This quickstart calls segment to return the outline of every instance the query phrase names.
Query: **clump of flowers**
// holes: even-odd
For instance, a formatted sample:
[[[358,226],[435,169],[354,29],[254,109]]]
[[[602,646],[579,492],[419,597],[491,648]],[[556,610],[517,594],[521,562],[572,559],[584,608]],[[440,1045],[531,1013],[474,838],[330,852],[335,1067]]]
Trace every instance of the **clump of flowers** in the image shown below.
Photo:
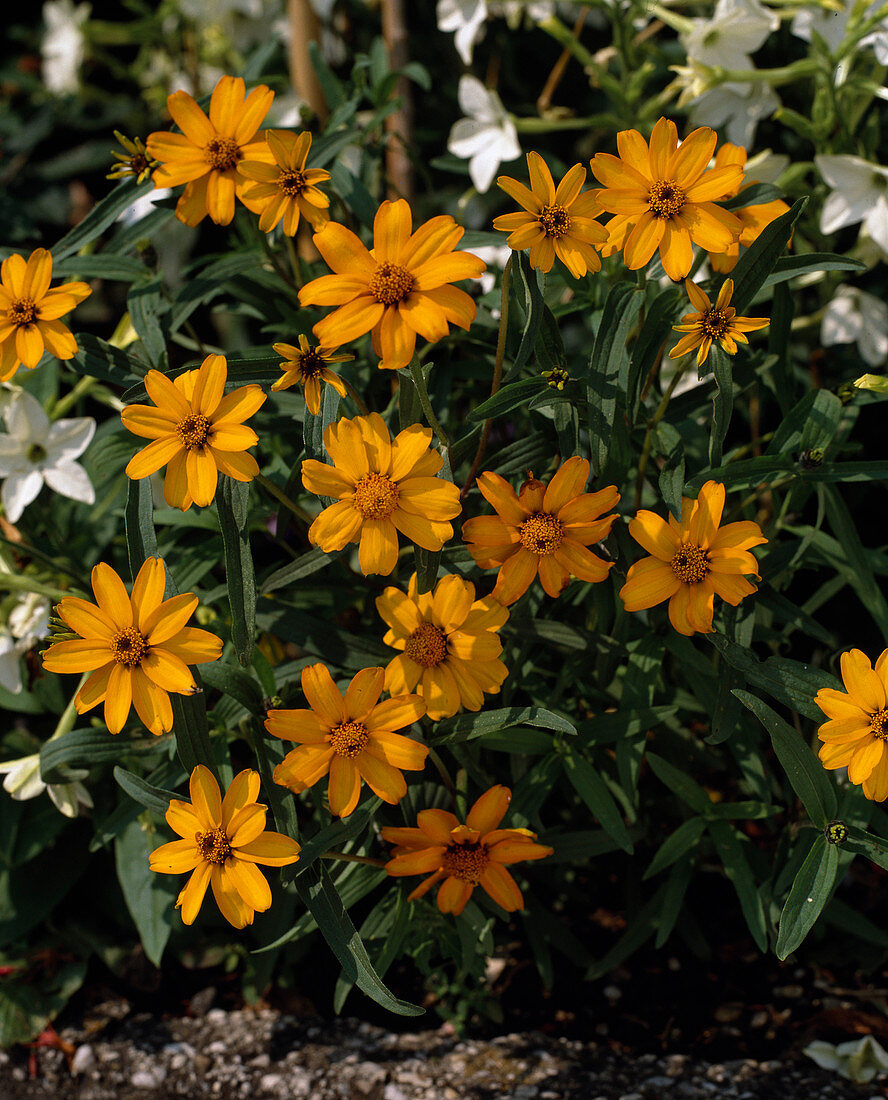
[[[814,700],[829,720],[818,727],[817,733],[822,743],[819,754],[823,766],[830,770],[847,767],[849,781],[861,785],[867,798],[883,803],[888,796],[888,649],[882,653],[874,666],[862,651],[853,649],[841,655],[841,672],[845,692],[824,688],[817,692]]]

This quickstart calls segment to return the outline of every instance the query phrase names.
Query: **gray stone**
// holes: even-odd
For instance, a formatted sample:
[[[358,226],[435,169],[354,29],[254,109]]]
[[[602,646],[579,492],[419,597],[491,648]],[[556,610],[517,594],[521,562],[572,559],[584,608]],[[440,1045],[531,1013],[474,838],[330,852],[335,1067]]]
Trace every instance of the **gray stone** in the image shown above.
[[[88,1044],[81,1044],[76,1050],[71,1063],[71,1073],[76,1076],[86,1073],[92,1069],[96,1065],[97,1061],[93,1048]]]
[[[156,1065],[148,1069],[138,1071],[131,1076],[131,1083],[133,1087],[141,1089],[155,1089],[162,1085],[166,1077],[166,1071],[162,1066]]]

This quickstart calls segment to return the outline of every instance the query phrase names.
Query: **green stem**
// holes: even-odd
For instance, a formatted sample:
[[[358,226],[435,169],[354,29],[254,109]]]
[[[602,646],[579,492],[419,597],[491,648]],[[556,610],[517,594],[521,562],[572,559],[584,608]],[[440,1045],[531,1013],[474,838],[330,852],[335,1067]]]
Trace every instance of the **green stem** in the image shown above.
[[[98,380],[88,375],[80,378],[68,394],[61,397],[55,402],[50,413],[50,417],[53,421],[63,416],[80,398],[89,394],[98,383]]]
[[[494,396],[500,387],[502,378],[508,325],[510,298],[509,294],[512,268],[514,263],[515,252],[511,251],[503,272],[501,292],[500,317],[490,397]],[[484,423],[478,447],[468,476],[460,495],[465,498],[474,481],[484,456],[492,426],[492,418],[487,418]]]
[[[643,445],[636,482],[635,497],[635,508],[640,507],[644,481],[652,447],[652,440],[653,432],[665,415],[672,396],[678,383],[685,374],[690,361],[686,361],[685,365],[679,368],[671,380],[652,418],[649,420]]]
[[[277,485],[264,475],[260,473],[254,479],[269,493],[275,498],[294,515],[305,523],[310,525],[314,521],[312,517],[286,495]]]
[[[290,269],[293,273],[293,279],[297,287],[302,281],[302,270],[299,264],[299,257],[296,253],[296,247],[293,243],[293,238],[284,236],[284,240],[287,246],[287,256],[290,261]]]
[[[9,589],[16,591],[31,592],[54,600],[58,600],[83,592],[75,588],[66,591],[51,585],[45,584],[26,575],[18,575],[10,573],[0,572],[0,590]]]
[[[661,22],[680,33],[689,33],[694,27],[694,23],[692,19],[678,14],[658,3],[654,3],[647,7],[648,13],[653,16]]]
[[[69,732],[73,727],[75,723],[77,715],[76,705],[75,707],[76,691],[73,697],[70,699],[58,721],[57,725],[53,733],[49,739],[50,741],[60,737]],[[77,689],[78,692],[92,673],[86,671],[82,676]]]
[[[455,805],[457,797],[457,789],[445,765],[438,754],[433,748],[428,748],[428,757],[438,772],[444,784],[451,796]]]
[[[451,445],[449,438],[442,428],[432,407],[420,364],[415,355],[410,365],[411,374],[420,403],[429,425],[438,438],[442,449],[449,449]]]
[[[380,868],[385,868],[386,862],[382,860],[370,857],[335,851],[328,851],[321,854],[320,858],[331,860],[337,860],[368,865]]]
[[[358,409],[361,415],[369,415],[369,410],[368,406],[352,384],[341,375],[339,376],[352,400]]]

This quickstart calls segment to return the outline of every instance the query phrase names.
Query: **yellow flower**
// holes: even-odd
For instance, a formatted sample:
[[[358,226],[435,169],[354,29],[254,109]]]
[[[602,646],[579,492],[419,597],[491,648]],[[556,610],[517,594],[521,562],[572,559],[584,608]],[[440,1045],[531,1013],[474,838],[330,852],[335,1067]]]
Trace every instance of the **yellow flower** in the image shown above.
[[[726,274],[732,271],[739,259],[739,246],[749,247],[769,224],[789,211],[789,206],[781,200],[773,200],[765,203],[755,203],[748,206],[736,208],[731,211],[740,222],[741,226],[739,237],[724,253],[709,253],[710,266],[714,272]],[[730,143],[725,143],[715,154],[714,165],[716,169],[735,164],[745,171],[747,152],[743,147]],[[756,182],[744,177],[725,198],[732,198],[744,188]]]
[[[257,86],[245,97],[245,81],[238,77],[222,76],[212,93],[208,117],[188,93],[179,90],[167,98],[167,109],[182,133],[153,132],[147,140],[147,153],[162,165],[152,174],[156,188],[187,185],[176,207],[176,217],[189,226],[196,226],[208,214],[215,223],[227,226],[234,216],[236,195],[254,213],[259,209],[243,192],[254,185],[238,172],[243,160],[271,162],[273,157],[260,126],[272,103],[274,92],[264,85]]]
[[[394,570],[398,555],[398,532],[427,551],[439,551],[454,533],[450,521],[460,513],[459,490],[453,483],[436,477],[444,462],[439,452],[429,450],[433,432],[417,424],[402,431],[393,439],[380,415],[373,413],[351,419],[344,418],[324,431],[324,446],[334,466],[307,459],[302,464],[303,485],[309,492],[338,499],[315,519],[309,530],[309,540],[326,552],[340,551],[347,543],[359,541],[359,562],[362,573],[388,575]]]
[[[769,319],[737,316],[735,309],[729,305],[735,287],[730,277],[722,284],[714,307],[706,294],[690,280],[685,280],[685,286],[690,302],[696,310],[683,316],[682,324],[673,326],[673,330],[687,334],[670,350],[669,355],[673,358],[680,357],[697,348],[696,365],[701,366],[707,358],[713,342],[717,342],[726,353],[733,355],[737,350],[737,342],[748,343],[745,333],[763,328],[769,324]]]
[[[650,555],[631,566],[620,595],[627,611],[633,612],[649,608],[668,599],[670,622],[679,633],[689,636],[696,632],[708,633],[712,631],[714,595],[735,606],[757,589],[744,575],[757,575],[758,565],[749,549],[767,542],[758,525],[751,521],[733,522],[720,527],[725,498],[724,485],[708,480],[703,486],[696,501],[683,497],[680,523],[670,514],[668,524],[653,512],[642,510],[628,524],[629,533]]]
[[[425,700],[428,716],[435,720],[454,715],[462,705],[475,712],[483,705],[485,693],[498,694],[508,672],[500,657],[502,645],[497,633],[510,616],[508,610],[492,597],[476,600],[474,585],[453,574],[440,578],[432,592],[419,593],[416,573],[409,582],[407,594],[395,587],[386,588],[376,602],[378,612],[389,628],[383,639],[386,644],[401,652],[388,665],[385,672],[385,688],[392,693],[417,692]]]
[[[265,726],[271,735],[299,743],[274,770],[274,781],[298,793],[312,786],[329,773],[328,795],[331,814],[345,818],[357,807],[362,778],[379,798],[394,805],[407,793],[406,783],[399,769],[422,770],[428,753],[427,747],[394,731],[418,721],[427,708],[418,695],[403,694],[379,703],[384,681],[383,668],[362,669],[352,680],[343,697],[323,663],[302,669],[302,689],[311,709],[269,711]]]
[[[72,282],[50,289],[52,274],[52,257],[47,250],[40,248],[32,252],[27,260],[20,254],[9,255],[0,265],[0,383],[10,380],[20,365],[35,368],[46,350],[61,360],[70,360],[77,352],[78,346],[71,332],[59,319],[92,293],[90,287],[82,282]]]
[[[234,778],[223,799],[217,782],[208,768],[198,764],[190,776],[190,802],[172,799],[165,816],[168,823],[181,839],[164,844],[150,854],[149,869],[164,874],[191,874],[176,901],[184,924],[191,925],[197,916],[209,885],[224,918],[238,930],[253,922],[254,913],[267,911],[273,901],[267,881],[256,865],[279,867],[297,862],[301,846],[287,835],[265,829],[267,807],[256,802],[260,788],[260,778],[257,772],[245,768]]]
[[[297,383],[303,387],[306,406],[311,414],[319,415],[321,404],[322,382],[329,384],[344,398],[347,394],[347,388],[341,378],[328,368],[328,364],[349,361],[355,357],[346,353],[336,354],[336,347],[310,346],[305,335],[299,335],[299,348],[283,342],[273,344],[273,349],[286,360],[279,365],[285,373],[270,387],[275,391],[284,390]]]
[[[150,157],[144,144],[139,136],[131,140],[115,129],[114,134],[119,143],[124,147],[126,153],[120,153],[112,150],[111,154],[117,162],[106,176],[107,179],[121,179],[131,176],[135,177],[136,183],[142,183],[158,165],[157,161]]]
[[[329,199],[316,185],[330,179],[330,174],[322,169],[306,169],[305,163],[311,144],[311,135],[307,132],[297,134],[284,130],[266,130],[266,139],[275,163],[245,159],[239,166],[240,175],[256,184],[245,189],[244,197],[257,205],[261,211],[259,230],[268,233],[282,220],[284,234],[292,236],[296,233],[302,214],[318,229],[328,218]]]
[[[526,155],[531,188],[507,176],[498,176],[497,185],[524,208],[524,212],[511,213],[499,216],[493,220],[493,228],[510,233],[507,243],[515,251],[530,247],[530,262],[533,267],[548,273],[557,256],[576,279],[601,269],[601,260],[594,246],[607,240],[608,233],[593,217],[601,209],[593,193],[579,194],[586,178],[586,170],[579,164],[572,166],[556,189],[549,167],[538,153],[532,151]]]
[[[530,472],[518,495],[503,478],[492,472],[482,472],[477,481],[481,493],[496,510],[497,515],[472,518],[463,523],[462,535],[477,565],[482,569],[500,567],[492,596],[507,606],[524,594],[537,574],[547,595],[558,597],[566,587],[571,575],[593,583],[605,580],[613,564],[592,553],[587,546],[607,538],[617,514],[602,516],[619,501],[620,495],[614,485],[595,493],[584,493],[583,489],[589,477],[590,463],[576,455],[560,466],[547,487]]]
[[[135,404],[126,406],[121,415],[122,422],[133,434],[154,440],[131,459],[125,470],[131,479],[141,479],[167,465],[163,494],[168,505],[186,511],[194,503],[205,507],[214,500],[219,472],[241,481],[251,481],[259,472],[256,460],[245,451],[259,441],[256,433],[242,422],[257,411],[267,398],[259,385],[247,385],[224,395],[228,363],[223,355],[208,355],[198,370],[188,371],[172,379],[156,370],[150,370],[143,381],[154,406]]]
[[[676,125],[662,117],[654,126],[649,145],[637,130],[622,130],[617,137],[619,157],[599,152],[591,161],[592,172],[605,187],[594,194],[602,208],[617,215],[606,225],[613,245],[622,248],[627,266],[634,271],[645,266],[658,248],[665,273],[675,281],[688,275],[693,262],[693,243],[713,253],[726,252],[740,234],[741,222],[732,214],[715,205],[714,201],[735,193],[744,173],[736,164],[708,170],[718,137],[708,126],[696,129],[679,146]]]
[[[476,307],[469,295],[449,283],[478,276],[487,268],[483,261],[467,252],[453,250],[465,231],[448,215],[435,216],[412,233],[412,212],[404,199],[382,202],[374,221],[374,246],[371,253],[355,234],[342,225],[331,221],[312,238],[322,257],[335,273],[313,280],[299,291],[299,304],[340,307],[314,326],[314,333],[323,345],[341,345],[369,332],[382,369],[400,369],[410,364],[417,335],[433,343],[446,337],[451,323],[467,330],[476,317]]]
[[[198,598],[190,592],[165,600],[166,572],[162,559],[148,557],[141,567],[129,596],[119,575],[108,564],[100,563],[91,570],[92,587],[97,603],[65,596],[56,607],[59,618],[79,637],[62,640],[50,645],[43,657],[44,668],[54,673],[92,673],[73,699],[78,713],[82,714],[104,702],[104,720],[111,734],[119,733],[126,721],[132,704],[144,725],[156,736],[170,731],[174,725],[169,693],[189,694],[195,690],[195,682],[187,666],[218,660],[223,642],[205,630],[185,625],[197,607]]]
[[[864,653],[854,649],[841,655],[841,671],[845,692],[823,688],[816,693],[815,702],[830,720],[819,727],[818,736],[823,742],[819,754],[823,766],[830,770],[847,766],[850,782],[862,785],[865,797],[881,802],[888,798],[888,753],[885,746],[888,741],[888,650],[884,651],[873,666]]]
[[[422,896],[438,883],[437,906],[442,913],[461,914],[476,885],[480,885],[497,905],[508,912],[524,909],[523,895],[505,865],[549,857],[555,849],[536,843],[536,834],[526,829],[499,829],[511,798],[511,790],[498,784],[485,792],[473,805],[463,826],[454,814],[440,809],[423,810],[417,816],[417,828],[385,827],[381,830],[383,839],[395,845],[393,856],[384,868],[391,877],[432,873],[407,896],[410,901]]]

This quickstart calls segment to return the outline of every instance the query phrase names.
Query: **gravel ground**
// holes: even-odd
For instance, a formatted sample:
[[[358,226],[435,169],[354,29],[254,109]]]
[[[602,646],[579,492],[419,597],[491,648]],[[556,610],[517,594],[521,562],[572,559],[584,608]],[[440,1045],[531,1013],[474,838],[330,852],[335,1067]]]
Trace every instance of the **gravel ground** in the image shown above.
[[[673,1055],[627,1054],[602,1043],[555,1037],[538,1032],[505,1035],[491,1040],[459,1040],[448,1027],[412,1033],[395,1033],[355,1020],[323,1021],[292,1016],[265,1008],[228,1011],[214,1007],[202,1015],[162,1019],[146,1014],[132,1014],[125,1002],[97,1005],[79,1025],[60,1030],[70,1053],[48,1048],[36,1050],[30,1064],[28,1051],[0,1052],[0,1098],[52,1097],[56,1100],[163,1100],[168,1097],[332,1100],[618,1100],[867,1100],[888,1095],[888,1074],[866,1086],[856,1086],[798,1056],[760,1062],[748,1058],[716,1064]]]

